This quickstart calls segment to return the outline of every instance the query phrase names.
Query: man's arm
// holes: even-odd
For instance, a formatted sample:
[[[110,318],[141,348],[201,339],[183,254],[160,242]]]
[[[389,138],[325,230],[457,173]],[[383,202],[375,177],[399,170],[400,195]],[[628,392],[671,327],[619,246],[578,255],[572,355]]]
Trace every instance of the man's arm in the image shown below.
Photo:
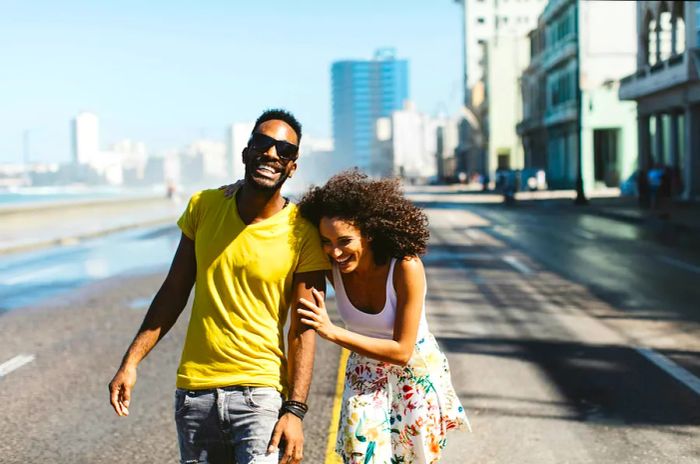
[[[299,298],[312,298],[312,287],[325,295],[325,276],[323,271],[315,271],[295,274],[293,282],[292,307],[290,313],[290,326],[288,334],[288,346],[287,353],[288,361],[289,399],[294,401],[305,402],[307,398],[311,382],[313,367],[316,335],[314,330],[300,322],[300,317],[297,310]],[[281,462],[286,462],[290,459],[293,464],[301,462],[303,455],[303,443],[304,439],[301,419],[290,413],[286,413],[279,420],[275,428],[268,452],[272,452],[278,445],[281,438],[285,443],[285,452]]]
[[[142,325],[123,358],[120,367],[109,385],[111,404],[119,416],[127,416],[132,389],[136,381],[136,368],[141,361],[167,332],[174,324],[186,305],[195,280],[196,272],[196,262],[194,246],[194,242],[183,234],[176,252],[168,274],[160,289],[154,298],[146,314]]]

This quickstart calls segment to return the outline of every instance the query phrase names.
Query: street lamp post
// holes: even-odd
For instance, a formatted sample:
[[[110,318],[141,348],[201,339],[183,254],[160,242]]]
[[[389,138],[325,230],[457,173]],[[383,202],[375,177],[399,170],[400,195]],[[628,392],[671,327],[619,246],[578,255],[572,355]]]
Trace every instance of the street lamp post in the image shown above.
[[[580,37],[581,32],[580,11],[580,1],[576,0],[575,5],[576,18],[575,25],[577,29],[575,34],[576,46],[576,111],[577,115],[576,120],[576,131],[577,151],[576,155],[577,161],[576,179],[575,183],[576,193],[574,204],[580,206],[589,204],[584,191],[582,158],[582,114],[581,69],[581,57],[580,46],[581,42]]]

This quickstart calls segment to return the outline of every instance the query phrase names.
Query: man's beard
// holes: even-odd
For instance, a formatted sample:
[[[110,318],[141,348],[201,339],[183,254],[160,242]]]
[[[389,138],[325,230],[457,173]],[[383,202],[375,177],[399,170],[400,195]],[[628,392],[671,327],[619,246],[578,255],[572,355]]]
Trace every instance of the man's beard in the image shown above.
[[[257,163],[250,163],[245,165],[245,175],[244,177],[246,184],[257,190],[271,193],[280,189],[289,176],[285,171],[281,171],[279,178],[273,184],[262,183],[252,175],[253,170]]]

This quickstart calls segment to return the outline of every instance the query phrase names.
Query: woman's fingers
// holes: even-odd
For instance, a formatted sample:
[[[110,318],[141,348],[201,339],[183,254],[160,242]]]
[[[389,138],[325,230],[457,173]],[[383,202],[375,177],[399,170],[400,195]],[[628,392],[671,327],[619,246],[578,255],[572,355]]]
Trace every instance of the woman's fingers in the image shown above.
[[[325,306],[323,294],[316,289],[316,288],[312,287],[312,294],[316,303],[318,307],[322,308]]]
[[[316,312],[299,308],[297,311],[301,316],[309,318],[315,321],[319,320],[318,319],[318,315]]]
[[[314,312],[318,312],[319,308],[315,303],[305,299],[306,298],[300,298],[298,302],[310,310]]]

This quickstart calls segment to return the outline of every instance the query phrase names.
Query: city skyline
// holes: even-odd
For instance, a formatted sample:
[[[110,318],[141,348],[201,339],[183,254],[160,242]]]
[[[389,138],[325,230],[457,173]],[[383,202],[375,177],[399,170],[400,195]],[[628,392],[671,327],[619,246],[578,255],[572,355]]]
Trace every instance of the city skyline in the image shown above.
[[[97,5],[75,1],[58,5],[47,2],[13,3],[0,20],[0,41],[13,44],[11,53],[5,57],[5,69],[16,70],[0,77],[0,84],[6,91],[0,111],[0,163],[21,163],[27,140],[30,162],[67,162],[71,160],[70,120],[83,110],[100,115],[102,147],[126,139],[144,141],[151,153],[178,148],[198,138],[224,139],[227,126],[235,122],[252,120],[266,107],[283,106],[294,112],[304,124],[305,134],[325,139],[331,135],[331,62],[346,59],[370,59],[375,48],[390,46],[411,63],[411,95],[420,110],[430,114],[457,112],[461,98],[460,6],[450,1],[430,3],[389,1],[376,5],[364,0],[351,5],[269,2],[264,9],[257,5],[229,5],[223,2],[208,2],[206,6],[168,6],[160,2],[144,5],[133,2]]]

